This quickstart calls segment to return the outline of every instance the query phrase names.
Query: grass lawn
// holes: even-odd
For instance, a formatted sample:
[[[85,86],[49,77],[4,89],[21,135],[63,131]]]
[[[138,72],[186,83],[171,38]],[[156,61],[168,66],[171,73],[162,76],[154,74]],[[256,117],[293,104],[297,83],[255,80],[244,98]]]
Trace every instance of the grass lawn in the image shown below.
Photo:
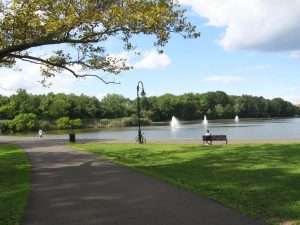
[[[300,224],[300,144],[268,144],[230,145],[226,146],[220,145],[215,146],[160,144],[149,144],[145,145],[131,144],[103,144],[96,143],[92,144],[75,144],[76,148],[98,154],[102,157],[138,170],[164,181],[171,183],[175,185],[198,193],[202,196],[212,199],[224,205],[265,221],[271,224]]]
[[[30,177],[30,166],[28,161],[24,153],[18,146],[10,144],[0,144],[0,225],[18,225],[23,214],[31,184]]]

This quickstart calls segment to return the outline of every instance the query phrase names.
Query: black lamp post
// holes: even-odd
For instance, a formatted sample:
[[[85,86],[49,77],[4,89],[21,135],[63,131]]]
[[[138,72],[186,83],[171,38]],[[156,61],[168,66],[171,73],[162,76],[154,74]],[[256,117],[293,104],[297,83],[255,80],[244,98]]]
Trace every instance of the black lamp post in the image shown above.
[[[140,94],[141,96],[145,96],[146,94],[144,90],[144,87],[142,82],[140,81],[139,80],[137,87],[137,108],[138,124],[138,140],[139,144],[142,144],[143,143],[142,139],[142,135],[140,125],[141,125],[140,122],[140,106],[139,91],[140,87],[139,86],[141,83],[142,87],[142,92]]]

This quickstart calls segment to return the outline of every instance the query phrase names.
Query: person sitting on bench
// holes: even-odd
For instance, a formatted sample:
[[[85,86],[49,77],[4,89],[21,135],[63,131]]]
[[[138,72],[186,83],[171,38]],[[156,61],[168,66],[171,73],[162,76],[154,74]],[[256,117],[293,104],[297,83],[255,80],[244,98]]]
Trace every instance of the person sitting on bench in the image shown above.
[[[206,142],[207,146],[209,143],[211,145],[212,144],[212,140],[210,131],[207,129],[205,135],[206,136],[210,136],[210,138],[206,138]],[[209,141],[211,142],[208,142]]]

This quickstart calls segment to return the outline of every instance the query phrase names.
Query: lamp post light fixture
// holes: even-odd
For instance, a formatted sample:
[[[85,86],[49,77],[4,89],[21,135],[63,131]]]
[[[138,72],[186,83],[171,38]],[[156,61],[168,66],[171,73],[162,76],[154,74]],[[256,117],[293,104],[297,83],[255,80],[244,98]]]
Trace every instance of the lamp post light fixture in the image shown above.
[[[143,83],[140,81],[139,80],[137,87],[137,108],[138,124],[138,143],[140,144],[144,143],[143,139],[142,138],[141,128],[140,125],[141,127],[140,116],[140,102],[139,95],[140,95],[143,97],[147,94],[145,93]],[[142,87],[142,90],[140,94],[139,93],[140,87],[139,88],[140,83]]]

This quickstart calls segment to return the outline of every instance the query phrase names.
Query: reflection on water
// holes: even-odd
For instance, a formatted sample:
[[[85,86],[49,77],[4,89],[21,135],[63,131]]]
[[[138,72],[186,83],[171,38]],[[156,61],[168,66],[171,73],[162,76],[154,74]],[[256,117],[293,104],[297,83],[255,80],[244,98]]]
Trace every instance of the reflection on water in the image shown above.
[[[234,119],[230,120],[210,120],[207,127],[212,134],[223,134],[227,135],[228,139],[260,139],[283,138],[300,138],[300,118],[286,118],[284,119],[239,119],[238,123]],[[187,123],[180,123],[182,124],[179,129],[172,130],[169,125],[159,126],[150,126],[142,127],[142,131],[147,140],[164,139],[200,138],[205,132],[205,127],[201,121],[194,121],[194,123],[189,122]],[[78,139],[108,139],[129,140],[133,140],[137,135],[137,127],[127,127],[125,128],[117,128],[93,129],[77,130],[75,133]],[[49,138],[68,138],[68,133],[62,134],[55,133],[44,134]]]

